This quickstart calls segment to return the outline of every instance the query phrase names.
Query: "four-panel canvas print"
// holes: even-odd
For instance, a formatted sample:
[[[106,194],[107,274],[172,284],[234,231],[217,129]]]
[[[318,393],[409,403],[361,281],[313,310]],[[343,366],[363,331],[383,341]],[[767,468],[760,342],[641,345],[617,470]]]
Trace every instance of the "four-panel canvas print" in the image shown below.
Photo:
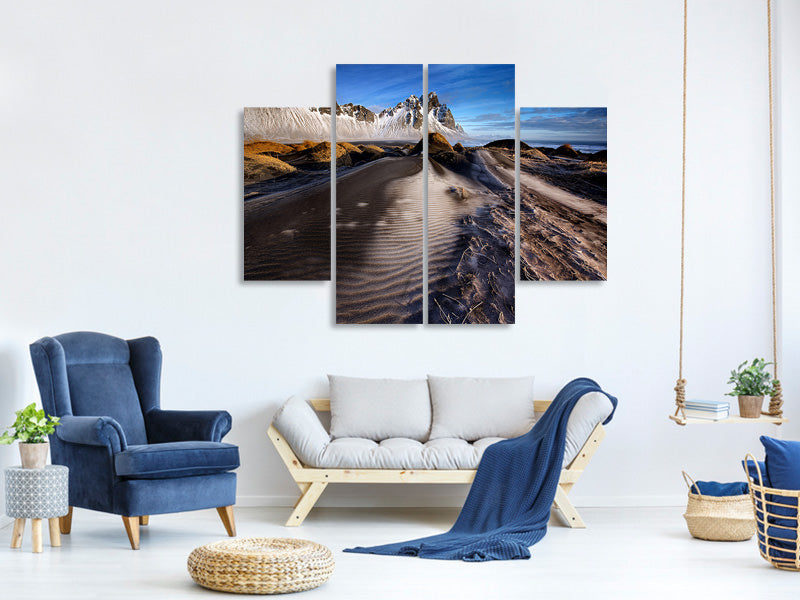
[[[341,64],[336,67],[336,106],[244,108],[244,280],[331,280],[331,232],[335,226],[335,317],[338,324],[420,324],[426,321],[432,324],[509,324],[515,322],[515,252],[519,253],[519,281],[585,281],[607,279],[607,112],[605,107],[567,107],[521,108],[516,121],[515,66],[510,64],[396,64]],[[335,214],[331,215],[331,164],[335,161]],[[519,215],[515,215],[515,193],[519,194]]]

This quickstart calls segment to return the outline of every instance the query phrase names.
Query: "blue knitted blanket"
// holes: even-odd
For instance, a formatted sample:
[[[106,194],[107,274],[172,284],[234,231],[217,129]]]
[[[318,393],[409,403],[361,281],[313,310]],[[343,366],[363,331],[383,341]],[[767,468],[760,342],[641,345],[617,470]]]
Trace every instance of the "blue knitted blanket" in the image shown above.
[[[431,559],[475,561],[527,559],[531,556],[529,547],[541,540],[545,534],[562,467],[565,445],[567,421],[578,400],[586,393],[595,391],[605,394],[616,409],[617,399],[606,393],[592,379],[580,378],[569,382],[558,394],[549,408],[529,432],[519,437],[495,443],[486,449],[464,505],[453,527],[446,533],[404,542],[376,546],[345,549],[345,552],[410,556]],[[605,423],[613,418],[613,411]]]

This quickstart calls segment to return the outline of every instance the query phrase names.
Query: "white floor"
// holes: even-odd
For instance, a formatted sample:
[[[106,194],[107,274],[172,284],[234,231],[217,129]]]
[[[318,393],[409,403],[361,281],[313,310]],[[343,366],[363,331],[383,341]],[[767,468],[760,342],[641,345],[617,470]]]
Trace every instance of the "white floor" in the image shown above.
[[[332,548],[337,565],[333,577],[326,585],[303,594],[309,598],[351,599],[424,598],[448,599],[579,598],[683,598],[736,599],[793,598],[800,588],[800,573],[777,571],[760,557],[754,540],[738,543],[703,542],[690,537],[682,520],[682,508],[583,509],[587,530],[569,530],[554,519],[544,540],[534,547],[531,561],[469,563],[342,553],[343,547],[399,541],[445,531],[458,513],[453,509],[384,509],[317,508],[301,528],[283,528],[289,508],[237,508],[237,527],[239,536],[297,537],[311,539]],[[76,509],[71,536],[63,536],[61,548],[45,547],[43,554],[31,554],[30,530],[26,529],[22,550],[9,549],[11,527],[0,529],[0,579],[3,598],[48,599],[221,597],[194,584],[186,572],[186,557],[194,547],[225,537],[215,510],[153,517],[142,531],[140,552],[130,550],[120,517]]]

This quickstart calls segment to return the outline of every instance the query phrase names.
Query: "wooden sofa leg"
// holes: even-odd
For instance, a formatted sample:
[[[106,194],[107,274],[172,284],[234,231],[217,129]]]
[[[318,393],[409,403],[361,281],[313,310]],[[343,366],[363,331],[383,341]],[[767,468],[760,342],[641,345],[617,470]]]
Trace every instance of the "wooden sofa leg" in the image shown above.
[[[235,537],[236,535],[235,518],[234,520],[233,506],[225,506],[223,507],[217,507],[217,511],[222,521],[227,533],[231,537]]]
[[[300,526],[327,486],[327,482],[312,482],[298,501],[285,526]]]
[[[73,507],[69,506],[67,515],[60,517],[59,520],[60,533],[65,535],[70,534],[71,530],[72,519],[73,513]]]
[[[127,516],[122,516],[122,517],[132,550],[139,550],[139,517],[135,516],[131,517]]]
[[[148,526],[149,524],[149,515],[144,515],[139,517],[139,522],[140,526]]]
[[[554,504],[555,508],[559,509],[568,526],[571,528],[586,528],[585,524],[578,512],[569,499],[565,490],[559,485],[557,488]]]

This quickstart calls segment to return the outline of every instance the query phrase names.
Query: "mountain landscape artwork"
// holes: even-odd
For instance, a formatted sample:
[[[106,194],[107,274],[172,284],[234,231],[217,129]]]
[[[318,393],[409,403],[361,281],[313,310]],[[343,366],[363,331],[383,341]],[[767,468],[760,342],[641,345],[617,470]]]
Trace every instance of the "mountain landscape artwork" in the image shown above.
[[[336,159],[336,324],[423,323],[423,145],[421,140],[424,118],[422,99],[423,73],[422,64],[338,64],[336,70],[336,107],[335,111]]]
[[[331,184],[331,109],[327,107],[266,107],[244,109],[243,137],[244,215],[244,280],[329,280],[331,261]]]
[[[426,87],[422,64],[338,64],[334,106],[245,108],[243,115],[244,280],[331,280],[331,251],[335,250],[335,323],[340,324],[513,324],[515,320],[515,252],[519,252],[520,281],[603,281],[607,279],[607,109],[603,107],[562,107],[522,108],[515,120],[515,64],[429,64]],[[515,247],[515,186],[520,185],[519,246]],[[427,237],[427,265],[423,261],[423,243]],[[335,197],[332,188],[331,167],[335,166]]]
[[[541,280],[607,280],[607,110],[604,106],[583,108],[520,108],[520,279],[532,281]]]
[[[429,135],[428,140],[428,322],[438,324],[511,324],[515,322],[515,66],[511,64],[431,64],[428,68]]]

